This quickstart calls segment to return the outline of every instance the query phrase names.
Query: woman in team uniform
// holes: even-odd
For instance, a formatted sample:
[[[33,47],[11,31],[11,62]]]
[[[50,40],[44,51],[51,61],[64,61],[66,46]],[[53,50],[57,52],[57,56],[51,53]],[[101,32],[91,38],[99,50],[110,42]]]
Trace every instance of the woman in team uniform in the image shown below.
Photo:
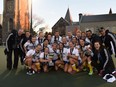
[[[36,49],[35,48],[38,44],[36,41],[36,37],[34,36],[30,38],[32,39],[30,40],[28,40],[24,45],[24,49],[26,54],[27,52],[28,51],[32,49]]]
[[[86,45],[84,39],[80,39],[79,41],[80,45],[79,51],[82,61],[82,63],[83,67],[82,65],[84,71],[88,66],[89,70],[89,75],[92,75],[93,73],[93,69],[91,65],[91,58],[93,55],[93,53],[90,48],[90,45]]]
[[[46,39],[48,40],[48,44],[51,45],[52,45],[52,35],[50,34],[48,34]]]
[[[68,72],[69,64],[69,59],[67,57],[67,48],[64,47],[62,43],[60,43],[59,46],[59,50],[60,60],[63,61],[64,68],[64,72]]]
[[[79,62],[77,61],[82,60],[80,58],[78,49],[73,46],[75,45],[71,42],[69,42],[69,47],[70,47],[67,51],[68,55],[67,53],[67,58],[68,56],[70,64],[69,67],[68,72],[71,73],[72,73],[72,71],[80,72],[78,71],[80,70],[76,67],[79,65]]]
[[[44,53],[43,51],[40,55],[40,62],[42,63],[42,67],[44,71],[44,72],[48,72],[49,70],[48,71],[49,64],[52,60],[51,56],[49,54],[49,49],[50,48],[46,47],[44,49]]]
[[[47,39],[44,39],[43,43],[41,44],[42,48],[42,51],[44,51],[44,48],[49,47],[47,48],[51,48],[51,44],[50,46]]]
[[[49,49],[50,51],[50,55],[54,56],[53,57],[52,60],[54,64],[55,70],[58,70],[59,65],[63,63],[62,62],[59,58],[59,51],[57,43],[53,43],[51,48]]]
[[[24,60],[25,64],[29,67],[28,68],[27,74],[32,75],[33,73],[33,71],[35,71],[39,73],[40,71],[40,57],[41,49],[41,45],[39,45],[34,49],[29,50],[26,54],[26,56]]]
[[[69,48],[69,45],[66,37],[64,35],[62,38],[62,43],[64,48]]]

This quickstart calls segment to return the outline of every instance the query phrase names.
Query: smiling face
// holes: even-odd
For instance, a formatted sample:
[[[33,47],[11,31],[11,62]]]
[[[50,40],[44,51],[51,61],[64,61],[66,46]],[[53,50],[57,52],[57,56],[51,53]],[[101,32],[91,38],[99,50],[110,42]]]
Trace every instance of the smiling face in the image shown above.
[[[79,42],[81,46],[84,46],[85,45],[85,41],[82,39],[80,39]]]
[[[61,49],[63,48],[63,44],[61,42],[59,45],[60,50]]]
[[[100,49],[100,43],[99,42],[95,42],[94,45],[95,49],[98,50]]]
[[[36,41],[36,37],[35,36],[31,38],[32,43],[35,43]]]
[[[49,53],[49,48],[46,47],[44,50],[45,53]]]
[[[74,48],[74,44],[71,42],[69,42],[69,46],[72,50]]]
[[[105,36],[105,29],[103,29],[98,33],[102,36]]]
[[[38,54],[40,52],[42,48],[41,45],[38,45],[35,49],[35,50]]]

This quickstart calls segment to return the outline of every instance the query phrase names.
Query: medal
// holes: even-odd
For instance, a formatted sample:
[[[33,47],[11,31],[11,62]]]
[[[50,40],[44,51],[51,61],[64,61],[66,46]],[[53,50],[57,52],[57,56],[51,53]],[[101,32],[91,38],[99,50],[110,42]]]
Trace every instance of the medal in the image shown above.
[[[105,46],[105,43],[101,44],[104,46]]]
[[[98,59],[97,61],[98,65],[100,62]]]

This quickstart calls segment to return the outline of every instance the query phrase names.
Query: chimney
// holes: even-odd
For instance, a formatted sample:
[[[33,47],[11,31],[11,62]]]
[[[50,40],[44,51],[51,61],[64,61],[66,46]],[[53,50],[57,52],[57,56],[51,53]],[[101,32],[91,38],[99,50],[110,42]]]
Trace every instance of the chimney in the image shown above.
[[[81,14],[83,13],[79,13],[79,21],[80,21],[83,15]]]
[[[112,13],[112,9],[110,8],[109,13],[111,16]]]

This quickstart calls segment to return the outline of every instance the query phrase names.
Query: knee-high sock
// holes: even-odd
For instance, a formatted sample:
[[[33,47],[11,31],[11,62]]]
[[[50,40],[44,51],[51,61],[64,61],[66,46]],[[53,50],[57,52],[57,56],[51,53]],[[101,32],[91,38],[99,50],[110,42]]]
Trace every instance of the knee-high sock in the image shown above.
[[[89,63],[88,61],[88,67],[91,73],[92,71],[93,73],[93,68],[91,64],[91,60]]]
[[[72,69],[78,72],[79,72],[79,69],[77,69],[75,64],[73,64],[72,67]]]
[[[40,67],[40,63],[35,63],[37,70],[38,70],[42,69]]]

